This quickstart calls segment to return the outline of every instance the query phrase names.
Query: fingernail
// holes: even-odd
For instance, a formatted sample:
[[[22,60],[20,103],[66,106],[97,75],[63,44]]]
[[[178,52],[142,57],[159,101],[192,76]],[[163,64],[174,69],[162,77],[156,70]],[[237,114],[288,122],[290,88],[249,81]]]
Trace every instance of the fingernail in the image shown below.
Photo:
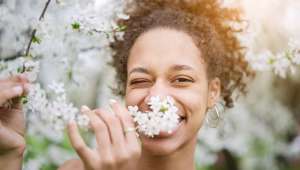
[[[81,112],[86,112],[90,111],[89,107],[85,105],[84,105],[82,106],[81,107]]]
[[[20,86],[17,86],[13,87],[13,91],[16,93],[14,94],[21,95],[23,91],[23,88]]]
[[[117,101],[114,99],[110,99],[109,101],[110,105],[112,105],[116,103]]]

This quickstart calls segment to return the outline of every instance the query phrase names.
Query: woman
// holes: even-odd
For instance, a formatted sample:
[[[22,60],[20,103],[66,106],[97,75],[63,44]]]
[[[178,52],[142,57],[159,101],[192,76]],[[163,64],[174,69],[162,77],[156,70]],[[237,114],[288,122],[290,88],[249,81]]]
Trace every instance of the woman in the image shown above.
[[[136,0],[129,3],[126,9],[131,19],[125,20],[119,20],[118,23],[127,27],[123,39],[116,38],[111,46],[114,51],[112,65],[116,68],[118,83],[118,93],[124,97],[127,106],[137,105],[141,111],[149,111],[148,102],[152,96],[170,96],[174,99],[181,121],[172,133],[161,132],[152,139],[142,134],[138,137],[132,130],[135,125],[126,107],[111,99],[111,107],[115,114],[111,114],[102,109],[91,110],[84,106],[81,111],[88,115],[91,121],[91,127],[95,133],[98,146],[94,149],[88,147],[81,138],[75,123],[71,122],[68,126],[68,132],[70,140],[81,160],[69,160],[61,166],[60,170],[78,169],[95,170],[179,170],[196,169],[194,161],[194,154],[198,131],[202,125],[208,110],[214,108],[218,100],[223,99],[228,107],[233,107],[232,92],[244,92],[247,77],[251,76],[251,71],[244,59],[244,49],[234,34],[243,30],[235,30],[225,23],[241,23],[238,11],[222,8],[217,0]],[[9,169],[19,169],[15,165],[20,166],[24,147],[23,131],[23,127],[13,128],[14,123],[22,120],[15,120],[15,115],[11,115],[12,111],[7,110],[0,113],[9,117],[11,121],[7,123],[2,119],[0,150],[0,166]],[[26,92],[26,80],[12,79],[1,81],[0,100],[2,104],[7,100]],[[12,87],[20,85],[18,89]]]

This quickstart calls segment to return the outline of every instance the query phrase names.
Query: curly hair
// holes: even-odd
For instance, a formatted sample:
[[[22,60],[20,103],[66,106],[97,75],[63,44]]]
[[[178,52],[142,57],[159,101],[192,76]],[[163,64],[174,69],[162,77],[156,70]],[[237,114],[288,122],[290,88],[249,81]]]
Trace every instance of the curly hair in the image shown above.
[[[114,51],[112,65],[116,69],[118,86],[115,92],[120,95],[124,96],[126,87],[127,77],[127,63],[130,50],[137,38],[142,34],[152,29],[160,27],[182,31],[190,35],[201,52],[203,58],[207,65],[207,72],[208,78],[218,77],[221,82],[221,96],[227,107],[233,107],[233,92],[236,90],[244,94],[246,90],[247,79],[254,75],[245,59],[245,49],[242,45],[235,34],[244,31],[243,27],[236,29],[232,27],[227,23],[242,24],[241,13],[240,9],[226,8],[222,7],[218,0],[133,0],[128,3],[124,12],[130,16],[129,20],[120,19],[116,22],[120,25],[127,26],[122,40],[115,36],[115,41],[110,44],[111,49]]]

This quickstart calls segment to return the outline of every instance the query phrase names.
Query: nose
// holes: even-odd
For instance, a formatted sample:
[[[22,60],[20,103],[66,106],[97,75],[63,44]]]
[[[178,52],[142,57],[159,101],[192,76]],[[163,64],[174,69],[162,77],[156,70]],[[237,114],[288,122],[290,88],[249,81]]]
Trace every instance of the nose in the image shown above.
[[[150,102],[150,98],[153,96],[159,96],[161,100],[162,99],[166,98],[166,96],[170,96],[169,91],[167,84],[163,80],[157,79],[153,85],[149,89],[147,96],[145,98],[145,104],[148,104]]]

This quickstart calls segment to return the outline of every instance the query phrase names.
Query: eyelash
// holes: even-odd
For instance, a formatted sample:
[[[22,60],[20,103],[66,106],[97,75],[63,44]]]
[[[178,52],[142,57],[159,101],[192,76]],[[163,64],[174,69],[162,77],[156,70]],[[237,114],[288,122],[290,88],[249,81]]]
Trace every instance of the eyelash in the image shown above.
[[[184,82],[192,82],[190,83],[194,82],[194,81],[188,78],[181,77],[177,77],[175,80],[175,81],[180,80],[184,80]],[[179,81],[179,83],[181,82],[183,81]]]
[[[174,83],[193,83],[194,81],[193,79],[189,78],[182,77],[178,77],[176,78],[171,82]],[[130,81],[129,85],[130,84],[131,85],[135,85],[145,83],[151,82],[149,80],[143,79],[138,79]]]
[[[177,78],[173,79],[171,83],[172,83],[174,87],[181,88],[188,87],[192,84],[190,83],[194,83],[194,80],[192,78],[180,77],[175,77]]]
[[[136,84],[148,82],[148,80],[142,79],[136,79],[138,80],[134,80],[130,81],[130,85],[135,85]]]

